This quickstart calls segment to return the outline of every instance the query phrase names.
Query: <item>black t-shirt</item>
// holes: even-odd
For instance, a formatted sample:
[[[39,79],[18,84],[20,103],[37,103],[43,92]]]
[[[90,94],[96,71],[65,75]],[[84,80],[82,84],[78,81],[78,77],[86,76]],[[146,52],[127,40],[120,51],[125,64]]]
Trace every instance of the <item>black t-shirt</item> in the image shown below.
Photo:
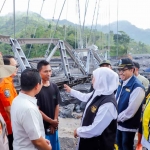
[[[36,96],[37,100],[37,104],[39,107],[39,109],[49,117],[52,119],[54,119],[56,105],[58,105],[58,104],[61,100],[61,99],[60,95],[59,90],[56,84],[52,83],[50,83],[50,86],[43,86],[41,90]],[[50,124],[47,122],[43,120],[45,130],[49,128]]]

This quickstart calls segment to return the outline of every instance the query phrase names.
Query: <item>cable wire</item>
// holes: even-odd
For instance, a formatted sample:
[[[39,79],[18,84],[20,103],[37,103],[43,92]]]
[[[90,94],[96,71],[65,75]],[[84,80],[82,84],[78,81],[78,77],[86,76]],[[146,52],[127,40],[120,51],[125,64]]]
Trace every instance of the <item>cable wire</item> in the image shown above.
[[[64,2],[62,8],[60,12],[59,17],[56,24],[55,29],[53,33],[53,34],[52,38],[53,38],[56,32],[58,24],[59,21],[64,7],[66,0],[64,0]],[[52,39],[51,40],[46,51],[45,56],[46,58],[48,56],[49,50],[50,47],[52,43]]]
[[[92,34],[93,23],[94,21],[96,8],[97,4],[97,0],[96,0],[94,12],[93,16],[92,23],[90,31],[89,43],[88,41],[89,45],[90,43],[90,42]]]
[[[119,1],[117,0],[117,44],[116,57],[118,57],[118,52],[119,54],[118,49],[118,13],[119,5]]]
[[[66,26],[68,25],[65,25],[65,29],[64,36],[64,42],[66,39]],[[68,6],[69,0],[67,2],[67,7],[66,16],[66,20],[67,20],[68,8]]]
[[[108,25],[109,23],[108,28],[108,48],[107,55],[109,59],[110,47],[110,0],[108,0],[108,7],[109,5],[108,12],[109,10],[108,14],[109,12],[108,17]]]
[[[27,30],[28,18],[29,8],[30,0],[28,0],[28,1],[27,14],[25,27],[25,37],[27,37]]]
[[[53,28],[52,24],[54,20],[55,12],[56,10],[57,0],[55,2],[54,10],[52,18],[49,22],[49,26],[51,24],[50,33],[48,38],[51,38],[52,36],[52,26]],[[50,23],[50,22],[51,22],[52,23]],[[45,53],[45,55],[46,55],[46,54]]]
[[[84,34],[84,28],[86,15],[89,2],[89,0],[86,0],[85,7],[84,17],[83,24],[83,30],[82,30]]]
[[[79,33],[80,39],[80,48],[84,47],[83,46],[82,40],[81,27],[81,23],[80,10],[80,5],[79,0],[78,1],[78,7],[79,19],[79,23],[80,29]]]
[[[99,0],[98,5],[97,15],[96,19],[96,23],[94,31],[94,36],[93,34],[94,39],[93,42],[95,45],[96,39],[95,41],[95,36],[97,28],[97,24],[99,13],[100,4],[100,0]]]
[[[38,27],[38,25],[37,23],[34,31],[33,39],[34,38],[35,38],[36,31]],[[31,50],[33,44],[31,44],[29,50],[27,58],[29,58]],[[44,2],[46,0],[43,0],[42,5],[40,11],[40,15],[41,17],[41,13],[43,8]],[[40,16],[38,19],[39,21]],[[38,22],[38,21],[37,20],[37,22]]]
[[[13,15],[14,27],[14,40],[15,38],[15,0],[13,0]]]
[[[54,20],[55,11],[56,11],[57,0],[56,0],[54,8],[53,17]]]
[[[7,0],[4,0],[4,1],[0,10],[0,14],[2,10],[6,1]]]

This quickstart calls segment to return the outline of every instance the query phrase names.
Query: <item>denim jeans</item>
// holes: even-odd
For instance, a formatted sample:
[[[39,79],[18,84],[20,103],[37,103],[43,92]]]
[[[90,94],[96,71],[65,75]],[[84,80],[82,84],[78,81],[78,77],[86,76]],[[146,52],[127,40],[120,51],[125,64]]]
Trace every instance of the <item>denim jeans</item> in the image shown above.
[[[133,150],[134,141],[135,133],[136,132],[130,132],[117,130],[116,139],[117,144],[119,148],[119,150]]]

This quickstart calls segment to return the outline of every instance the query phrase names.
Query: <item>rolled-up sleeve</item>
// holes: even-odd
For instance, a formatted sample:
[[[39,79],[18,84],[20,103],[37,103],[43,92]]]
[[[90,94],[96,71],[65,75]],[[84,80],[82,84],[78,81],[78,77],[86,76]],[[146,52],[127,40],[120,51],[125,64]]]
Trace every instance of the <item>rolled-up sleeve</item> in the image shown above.
[[[91,95],[92,95],[92,91],[91,93],[82,93],[73,89],[71,89],[70,95],[80,100],[80,101],[87,102]]]
[[[22,117],[22,125],[30,140],[34,140],[39,139],[42,135],[40,131],[39,117],[38,116],[37,112],[34,110],[29,109],[29,110],[26,111]]]

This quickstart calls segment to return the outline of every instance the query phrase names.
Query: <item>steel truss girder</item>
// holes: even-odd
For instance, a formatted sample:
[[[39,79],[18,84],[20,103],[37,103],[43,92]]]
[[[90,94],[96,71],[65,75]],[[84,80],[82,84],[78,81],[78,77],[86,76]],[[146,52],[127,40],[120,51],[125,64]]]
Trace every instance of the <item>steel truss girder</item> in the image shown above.
[[[10,42],[12,47],[12,51],[14,52],[15,56],[16,57],[18,62],[20,66],[22,71],[26,69],[27,68],[31,68],[31,67],[23,51],[20,46],[20,45],[16,39],[14,39],[10,38]]]

